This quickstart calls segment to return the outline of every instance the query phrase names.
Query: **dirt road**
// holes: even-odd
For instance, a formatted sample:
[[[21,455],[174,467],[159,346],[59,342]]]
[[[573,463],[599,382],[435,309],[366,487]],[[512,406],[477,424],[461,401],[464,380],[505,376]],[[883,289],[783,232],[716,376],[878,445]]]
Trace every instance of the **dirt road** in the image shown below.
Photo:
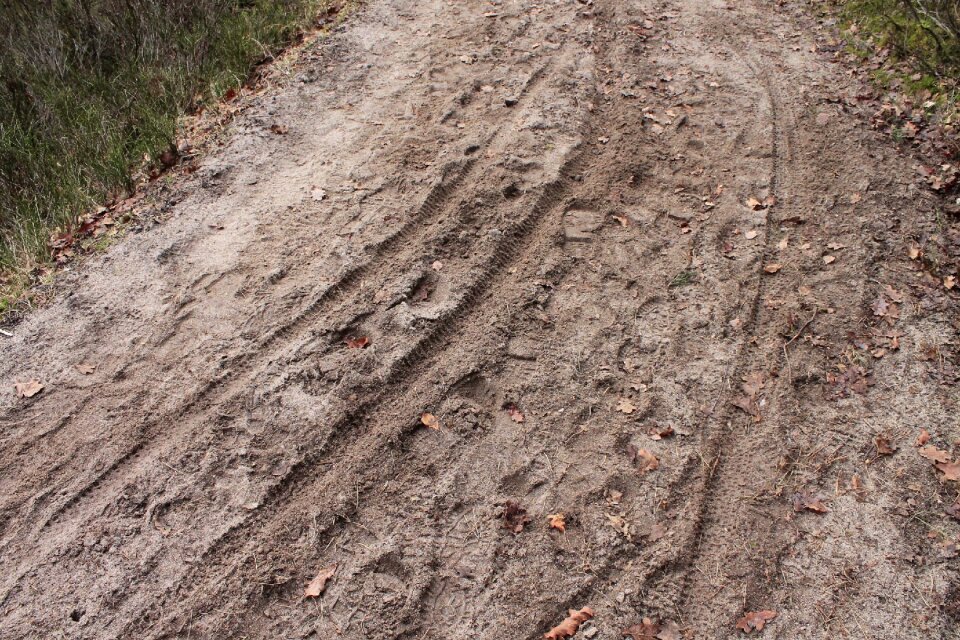
[[[916,184],[915,162],[840,100],[859,91],[846,70],[834,64],[805,2],[748,0],[420,2],[371,0],[330,37],[306,49],[284,85],[258,99],[235,121],[227,142],[169,190],[164,223],[134,234],[65,278],[60,297],[23,320],[4,344],[0,449],[0,638],[540,638],[573,608],[592,607],[597,615],[576,636],[608,640],[646,617],[663,625],[660,638],[734,638],[743,613],[768,609],[778,614],[755,638],[959,638],[958,522],[945,513],[958,491],[913,445],[922,428],[947,453],[957,438],[956,293],[926,289],[908,249],[916,237],[937,231],[933,198]],[[42,394],[17,399],[11,384],[31,378],[45,383]],[[335,564],[320,598],[303,598],[308,582]],[[522,513],[504,527],[505,502],[519,502]],[[437,416],[439,430],[423,425],[424,412]],[[564,513],[563,533],[547,522]]]

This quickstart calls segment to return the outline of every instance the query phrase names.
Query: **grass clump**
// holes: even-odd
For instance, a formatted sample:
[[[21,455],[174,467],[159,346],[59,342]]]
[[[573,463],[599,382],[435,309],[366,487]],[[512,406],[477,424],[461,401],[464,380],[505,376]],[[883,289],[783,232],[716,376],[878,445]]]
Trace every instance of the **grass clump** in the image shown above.
[[[197,107],[206,96],[218,96],[243,82],[253,65],[289,43],[331,0],[7,0],[0,4],[0,169],[0,284],[10,291],[32,271],[49,261],[48,239],[55,228],[65,232],[75,225],[78,215],[131,186],[131,170],[148,158],[154,158],[174,142],[178,115]]]
[[[924,90],[935,92],[945,84],[953,86],[960,75],[960,3],[956,0],[847,0],[842,4],[847,19],[859,29],[874,37],[878,46],[888,48],[895,59],[913,64],[919,71],[910,78],[911,86],[907,88],[918,92]]]

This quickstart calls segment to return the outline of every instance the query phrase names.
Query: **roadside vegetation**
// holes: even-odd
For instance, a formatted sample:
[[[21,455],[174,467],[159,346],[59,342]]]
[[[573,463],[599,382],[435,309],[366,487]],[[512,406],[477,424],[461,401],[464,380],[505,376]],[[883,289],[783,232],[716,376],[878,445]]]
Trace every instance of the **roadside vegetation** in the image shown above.
[[[926,91],[945,102],[956,103],[958,84],[960,80],[960,2],[956,0],[848,0],[841,2],[849,33],[857,37],[858,52],[864,60],[877,55],[900,67],[894,69],[889,65],[874,72],[874,78],[884,86],[900,80],[905,91],[916,93]]]
[[[243,83],[251,68],[297,37],[331,0],[8,0],[0,4],[0,172],[0,311],[50,260],[50,236],[69,232],[78,226],[80,215],[133,187],[132,171],[146,162],[158,162],[175,140],[178,115],[194,111]]]

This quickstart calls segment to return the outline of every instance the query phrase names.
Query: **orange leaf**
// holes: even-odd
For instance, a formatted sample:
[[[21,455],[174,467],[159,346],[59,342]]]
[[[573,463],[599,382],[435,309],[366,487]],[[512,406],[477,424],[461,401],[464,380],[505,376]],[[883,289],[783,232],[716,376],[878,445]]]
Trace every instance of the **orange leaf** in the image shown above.
[[[638,468],[639,471],[644,474],[656,470],[659,466],[659,462],[654,454],[645,449],[638,449],[636,455],[637,459],[642,459]]]
[[[749,633],[754,630],[761,631],[767,623],[777,617],[777,612],[770,610],[761,610],[763,611],[748,612],[736,622],[736,628],[744,632]]]
[[[559,531],[564,534],[565,530],[565,517],[564,513],[560,512],[561,513],[551,514],[547,516],[550,527]]]
[[[320,596],[324,591],[328,582],[336,572],[337,568],[337,564],[332,564],[320,570],[314,579],[309,583],[304,592],[304,597],[309,598],[315,598]]]
[[[778,263],[771,263],[764,266],[764,271],[769,274],[774,274],[781,270],[782,266]]]
[[[544,640],[563,640],[571,637],[575,635],[583,623],[592,618],[595,614],[593,610],[587,606],[578,611],[572,609],[568,611],[568,616],[563,622],[544,634]]]
[[[361,349],[365,348],[369,345],[370,341],[367,336],[354,337],[352,336],[345,339],[344,341],[348,348],[353,349]]]
[[[828,513],[830,510],[818,497],[806,492],[794,494],[792,498],[793,507],[796,512],[807,510],[817,513]]]
[[[931,437],[929,433],[926,429],[922,429],[916,440],[915,445],[919,447],[927,443]]]
[[[439,430],[441,426],[439,421],[437,417],[430,413],[425,412],[421,416],[421,423],[428,427],[435,430]]]

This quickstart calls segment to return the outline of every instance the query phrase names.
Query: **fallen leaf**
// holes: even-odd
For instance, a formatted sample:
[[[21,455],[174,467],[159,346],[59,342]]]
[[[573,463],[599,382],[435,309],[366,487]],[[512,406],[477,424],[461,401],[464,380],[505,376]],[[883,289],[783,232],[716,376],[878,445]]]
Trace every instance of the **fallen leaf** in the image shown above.
[[[322,201],[326,196],[326,191],[321,188],[314,188],[311,193],[313,200],[318,201]]]
[[[895,289],[889,285],[885,285],[885,291],[886,295],[895,303],[902,303],[904,299],[902,292]]]
[[[354,349],[361,349],[365,348],[369,345],[370,341],[367,336],[354,337],[352,336],[345,339],[344,342],[347,346],[347,348]]]
[[[544,640],[563,640],[571,637],[575,635],[583,623],[594,617],[595,613],[590,607],[585,607],[578,611],[571,609],[568,612],[568,617],[559,624],[544,635]]]
[[[799,512],[806,510],[818,513],[827,513],[831,510],[822,502],[822,500],[807,492],[794,494],[792,500],[794,511]]]
[[[921,429],[921,431],[917,438],[915,442],[915,446],[921,446],[926,444],[930,440],[931,436],[929,432],[925,429]]]
[[[437,417],[430,413],[425,412],[421,416],[421,423],[428,427],[435,430],[439,430],[441,426],[439,421]]]
[[[956,280],[955,276],[951,275],[944,278],[943,284],[946,289],[950,290],[954,288],[956,284]]]
[[[765,208],[765,205],[759,200],[753,197],[749,197],[746,202],[747,206],[754,210],[761,210]]]
[[[556,529],[562,533],[566,532],[565,531],[565,517],[564,513],[560,512],[561,513],[551,514],[547,516],[550,528]]]
[[[789,245],[789,237],[784,237],[777,243],[778,250],[786,250]]]
[[[910,259],[915,260],[919,259],[922,254],[921,249],[915,245],[911,245],[908,250],[908,252]]]
[[[613,215],[612,217],[623,227],[625,228],[630,226],[630,220],[628,217],[624,216]]]
[[[754,230],[750,230],[750,231],[745,232],[744,237],[749,240],[751,240],[757,237],[758,235],[758,231]]]
[[[29,398],[34,396],[39,393],[44,389],[44,385],[36,379],[32,379],[27,382],[15,382],[14,386],[18,397],[25,398]]]
[[[952,481],[960,481],[960,464],[952,462],[942,463],[935,463],[936,468],[944,474],[944,479]]]
[[[829,255],[825,255],[827,256],[824,256],[822,260],[823,260],[824,264],[829,264],[834,263],[836,259],[835,256]]]
[[[862,201],[862,194],[858,192],[853,194],[850,199],[851,204],[856,204]]]
[[[923,457],[933,462],[946,464],[951,462],[951,456],[948,452],[931,445],[923,448],[919,450],[919,454]]]
[[[437,260],[432,263],[431,268],[436,271],[441,271],[443,267],[443,263],[441,261]]]
[[[832,243],[828,243],[827,248],[834,251],[838,251],[843,249],[846,248],[846,245],[836,242],[830,242]]]
[[[890,306],[885,299],[881,296],[875,300],[871,307],[873,311],[873,315],[879,317],[883,317],[887,315],[889,311]]]
[[[883,434],[878,434],[875,438],[874,442],[879,455],[893,455],[896,450],[893,446],[889,437]]]
[[[625,638],[629,636],[633,640],[657,640],[660,629],[660,625],[656,624],[649,618],[643,618],[640,624],[635,624],[623,630],[621,635]]]
[[[781,270],[782,265],[778,263],[771,263],[764,266],[764,271],[769,274],[774,274]]]
[[[304,594],[304,598],[315,598],[320,596],[324,591],[328,582],[336,572],[337,568],[337,564],[332,564],[320,570],[316,576],[305,589]]]
[[[514,403],[507,403],[504,407],[512,420],[518,423],[523,423],[525,419],[524,415]]]
[[[636,407],[630,400],[625,398],[620,398],[617,405],[617,410],[620,412],[628,415],[634,413]]]
[[[80,373],[85,375],[89,375],[95,372],[96,366],[88,363],[80,363],[75,365],[75,369]]]
[[[657,640],[682,640],[681,631],[679,626],[676,622],[670,621],[662,623],[660,633],[656,636]]]
[[[660,440],[672,436],[675,432],[673,427],[669,425],[665,427],[655,427],[651,428],[648,432],[649,437],[654,440]]]
[[[503,526],[515,534],[520,533],[524,528],[526,524],[530,522],[530,518],[525,510],[517,501],[509,500],[504,503],[503,520]]]
[[[656,470],[659,466],[659,462],[655,455],[646,449],[638,449],[636,452],[636,459],[639,460],[638,471],[643,474]]]
[[[749,633],[754,630],[761,631],[767,623],[771,621],[777,617],[777,612],[770,610],[761,610],[763,611],[748,612],[736,622],[736,628],[744,632]]]

